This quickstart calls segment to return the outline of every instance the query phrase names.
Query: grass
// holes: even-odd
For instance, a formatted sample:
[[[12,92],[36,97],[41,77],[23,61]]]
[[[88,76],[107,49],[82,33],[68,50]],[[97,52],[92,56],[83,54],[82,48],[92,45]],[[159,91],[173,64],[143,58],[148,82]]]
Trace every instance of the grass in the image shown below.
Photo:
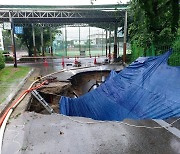
[[[105,50],[101,51],[103,50],[92,50],[91,52],[90,50],[91,56],[99,56],[97,55],[102,56],[102,55],[105,56],[106,55],[106,51]],[[67,56],[71,57],[80,56],[80,52],[78,51],[68,51],[67,54]],[[66,56],[65,51],[56,51],[55,54],[57,56],[61,56],[59,57]],[[86,57],[89,57],[89,51],[86,51],[85,54]],[[122,50],[120,53],[121,56],[122,52],[121,54]],[[111,54],[113,51],[112,49]]]
[[[11,66],[9,67],[5,67],[4,69],[0,70],[0,83],[7,82],[13,82],[17,80],[18,79],[25,77],[30,70],[30,68],[28,67],[18,66],[20,67],[15,68]]]
[[[28,67],[19,66],[18,68],[15,68],[11,66],[9,67],[5,67],[4,69],[0,70],[0,103],[4,101],[5,101],[5,100],[11,91],[13,91],[14,88],[16,88],[20,81],[27,75],[30,70],[30,68]]]

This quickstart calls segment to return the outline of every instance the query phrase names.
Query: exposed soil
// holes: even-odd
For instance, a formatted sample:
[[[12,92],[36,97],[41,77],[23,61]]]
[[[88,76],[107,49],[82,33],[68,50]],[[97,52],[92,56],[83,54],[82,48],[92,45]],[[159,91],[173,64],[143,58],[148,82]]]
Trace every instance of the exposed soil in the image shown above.
[[[61,97],[61,96],[65,96],[73,98],[76,97],[80,96],[88,92],[93,89],[93,86],[102,83],[102,79],[104,81],[105,78],[109,75],[109,71],[91,71],[93,72],[88,72],[80,73],[76,75],[71,77],[69,82],[63,82],[55,81],[46,85],[45,84],[42,88],[38,89],[39,94],[43,97],[48,104],[53,108],[56,113],[59,113],[59,101]],[[34,96],[33,95],[30,100],[29,104],[27,108],[28,111],[32,111],[43,114],[48,114],[48,113],[44,107],[38,102]]]

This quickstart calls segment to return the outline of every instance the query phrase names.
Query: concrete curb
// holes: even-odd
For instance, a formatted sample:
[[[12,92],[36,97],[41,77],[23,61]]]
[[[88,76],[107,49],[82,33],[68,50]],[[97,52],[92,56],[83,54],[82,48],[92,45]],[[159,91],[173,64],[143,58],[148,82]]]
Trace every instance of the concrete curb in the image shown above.
[[[6,99],[5,101],[0,104],[0,113],[2,113],[6,107],[13,99],[18,93],[23,86],[27,80],[32,74],[34,72],[34,68],[32,68],[30,72],[25,76],[19,84],[18,84],[16,89],[10,93],[10,94]]]

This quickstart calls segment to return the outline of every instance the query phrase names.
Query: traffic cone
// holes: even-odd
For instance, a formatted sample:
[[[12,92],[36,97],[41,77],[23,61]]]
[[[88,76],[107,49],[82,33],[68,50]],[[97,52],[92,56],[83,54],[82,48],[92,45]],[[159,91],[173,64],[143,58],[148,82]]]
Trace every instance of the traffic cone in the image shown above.
[[[48,63],[45,57],[43,64],[45,68],[46,67],[48,66]]]
[[[96,57],[95,55],[94,64],[97,64]]]
[[[76,58],[76,55],[75,57],[75,62],[74,63],[75,65],[79,63],[78,62]]]
[[[64,57],[62,57],[62,63],[63,69],[65,65],[64,58]]]
[[[91,58],[91,54],[89,54],[90,59]]]
[[[109,60],[111,60],[111,54],[109,54]]]

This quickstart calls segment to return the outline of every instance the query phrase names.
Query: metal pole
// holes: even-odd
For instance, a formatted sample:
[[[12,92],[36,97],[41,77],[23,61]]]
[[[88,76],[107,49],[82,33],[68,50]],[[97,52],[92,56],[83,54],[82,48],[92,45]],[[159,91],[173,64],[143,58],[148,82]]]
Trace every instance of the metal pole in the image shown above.
[[[66,24],[65,27],[65,54],[67,57],[67,33]]]
[[[17,63],[16,50],[15,40],[14,35],[14,24],[13,20],[11,16],[11,12],[9,12],[10,16],[9,21],[10,19],[11,25],[11,36],[12,46],[12,50],[14,58],[14,67],[17,67]]]
[[[41,51],[43,56],[45,56],[44,50],[44,46],[43,33],[43,27],[41,27]]]
[[[102,57],[103,55],[103,28],[102,31],[102,42],[101,40],[102,46]]]
[[[120,44],[119,39],[117,45],[118,43],[118,53],[117,57],[119,57],[119,50]]]
[[[35,35],[34,24],[32,24],[32,29],[33,39],[33,43],[34,53],[34,57],[38,56],[36,54],[36,48]]]
[[[91,54],[90,48],[91,46],[90,33],[90,26],[89,28],[89,57]]]
[[[52,40],[52,30],[50,26],[49,30],[50,34],[50,52],[52,57],[53,55],[53,50],[52,45],[53,47]]]
[[[80,40],[80,26],[79,28],[79,51],[81,51],[81,47]]]
[[[127,62],[126,61],[126,42],[127,28],[127,10],[125,13],[124,29],[124,38],[123,51],[123,63]]]
[[[111,55],[111,30],[109,28],[109,58]]]
[[[107,38],[107,34],[108,32],[106,28],[106,56],[107,58],[108,50],[107,52],[108,49],[108,45]]]
[[[114,36],[114,58],[113,56],[114,60],[115,62],[117,58],[117,29],[118,25],[117,27],[117,22],[115,23]]]

